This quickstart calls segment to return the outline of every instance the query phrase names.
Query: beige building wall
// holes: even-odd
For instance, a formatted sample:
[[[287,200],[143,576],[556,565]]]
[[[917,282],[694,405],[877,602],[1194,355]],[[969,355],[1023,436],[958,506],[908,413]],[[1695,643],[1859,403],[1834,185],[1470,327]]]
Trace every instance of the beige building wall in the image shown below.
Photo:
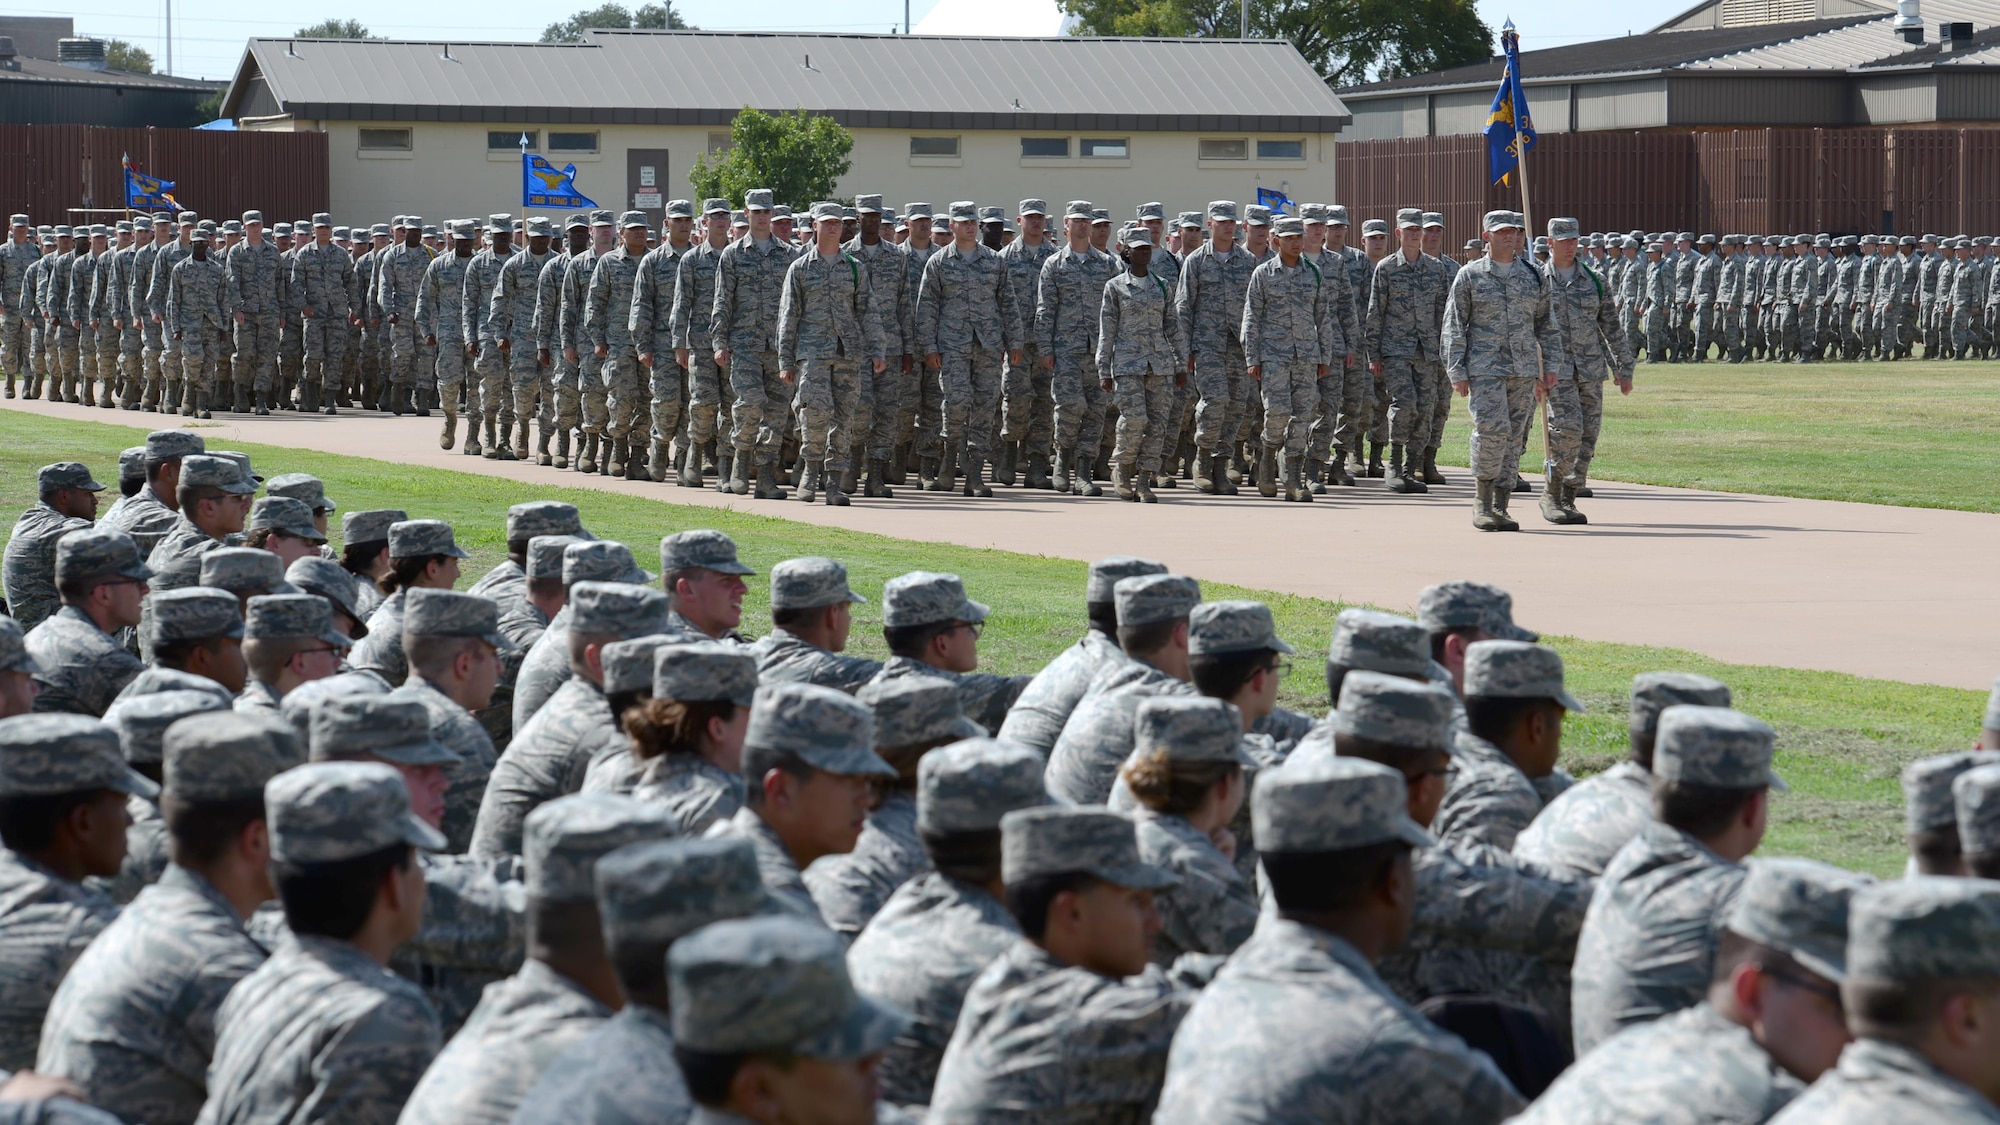
[[[1012,208],[1023,197],[1043,197],[1056,209],[1069,199],[1089,199],[1122,221],[1139,203],[1158,199],[1169,211],[1198,210],[1215,198],[1253,203],[1258,186],[1283,191],[1295,201],[1335,201],[1333,134],[1153,133],[1115,131],[1022,133],[990,131],[915,133],[917,150],[941,153],[955,144],[957,155],[914,155],[911,131],[856,129],[851,171],[838,188],[843,196],[879,191],[894,208],[919,199],[939,206],[964,197]],[[619,211],[635,205],[627,190],[627,149],[666,149],[668,156],[656,179],[665,198],[695,197],[687,176],[695,157],[726,141],[727,128],[633,126],[245,120],[244,128],[322,129],[329,134],[330,201],[339,223],[386,220],[389,215],[415,213],[428,220],[520,211],[519,131],[536,130],[536,150],[558,166],[574,161],[579,189],[603,206]],[[599,143],[596,152],[557,152],[548,147],[550,132],[595,132]],[[1037,151],[1065,150],[1066,156],[1023,156],[1023,138],[1032,138]],[[488,150],[488,132],[507,134],[508,147]],[[399,139],[407,129],[407,148],[382,146]]]

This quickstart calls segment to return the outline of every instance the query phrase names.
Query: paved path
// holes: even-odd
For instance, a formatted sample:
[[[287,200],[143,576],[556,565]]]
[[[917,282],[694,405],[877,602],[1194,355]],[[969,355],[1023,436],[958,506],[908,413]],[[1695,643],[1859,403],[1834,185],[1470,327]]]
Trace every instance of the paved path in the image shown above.
[[[1215,498],[1176,489],[1152,507],[1000,488],[991,501],[899,490],[894,501],[857,501],[850,508],[771,502],[466,456],[437,449],[438,421],[360,413],[331,418],[286,413],[262,419],[221,413],[205,432],[212,444],[235,441],[314,449],[519,479],[526,499],[538,484],[600,488],[677,503],[721,507],[902,537],[1087,560],[1115,553],[1144,553],[1203,579],[1408,610],[1418,589],[1437,580],[1476,576],[1514,592],[1517,620],[1542,631],[1599,640],[1687,648],[1729,661],[1839,671],[1873,677],[1985,689],[2000,666],[1993,637],[2000,634],[2000,516],[1602,483],[1582,506],[1593,522],[1585,528],[1558,528],[1542,523],[1532,497],[1515,498],[1521,535],[1474,532],[1467,473],[1452,469],[1453,484],[1410,498],[1382,492],[1377,480],[1297,506],[1259,497]],[[160,416],[11,399],[0,406],[47,415],[151,428],[171,422]]]

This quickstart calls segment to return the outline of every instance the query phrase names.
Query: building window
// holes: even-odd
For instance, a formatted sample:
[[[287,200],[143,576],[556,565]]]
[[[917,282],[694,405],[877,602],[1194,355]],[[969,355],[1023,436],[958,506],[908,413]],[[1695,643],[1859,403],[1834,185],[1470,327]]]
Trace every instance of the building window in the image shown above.
[[[358,132],[358,148],[362,151],[412,151],[412,130],[408,128],[360,128]]]
[[[1248,156],[1248,146],[1246,140],[1239,138],[1203,138],[1198,143],[1198,157],[1202,160],[1246,160]]]
[[[531,151],[538,147],[540,136],[537,130],[518,131],[514,130],[489,130],[487,134],[487,146],[489,151],[499,152],[504,151],[518,151],[521,146],[521,138],[524,134],[527,138],[527,146]]]
[[[1070,154],[1070,139],[1066,137],[1023,137],[1021,141],[1021,156],[1025,158],[1068,158]]]
[[[915,157],[958,157],[960,153],[960,139],[956,136],[911,136],[910,141],[910,156]]]
[[[554,152],[581,153],[594,153],[598,151],[598,132],[558,132],[552,131],[549,135],[549,151]]]
[[[1257,143],[1257,156],[1259,160],[1304,160],[1304,140],[1271,140],[1259,139]]]
[[[1128,138],[1084,138],[1080,144],[1080,155],[1086,158],[1102,158],[1123,159],[1129,157]]]
[[[711,154],[727,152],[734,146],[731,132],[723,132],[712,132],[708,134],[707,151]]]

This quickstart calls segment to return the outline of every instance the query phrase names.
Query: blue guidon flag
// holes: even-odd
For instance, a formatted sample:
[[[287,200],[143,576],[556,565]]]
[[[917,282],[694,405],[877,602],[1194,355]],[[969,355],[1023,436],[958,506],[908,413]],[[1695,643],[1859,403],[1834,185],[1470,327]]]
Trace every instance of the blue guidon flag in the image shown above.
[[[177,182],[165,180],[139,172],[131,162],[129,154],[124,154],[121,161],[125,185],[125,207],[136,210],[152,210],[165,209],[176,211],[182,209],[172,194]]]
[[[1281,190],[1266,189],[1259,187],[1256,191],[1256,201],[1258,205],[1269,207],[1274,214],[1287,213],[1287,209],[1295,207],[1293,201]]]
[[[573,162],[560,169],[554,168],[543,156],[527,152],[527,136],[522,134],[522,207],[569,209],[595,208],[597,204],[577,190],[574,180],[578,170]]]
[[[1509,183],[1522,155],[1534,147],[1536,135],[1522,88],[1517,32],[1510,19],[1503,27],[1501,39],[1506,62],[1504,75],[1493,99],[1484,133],[1488,141],[1490,175],[1494,183]]]

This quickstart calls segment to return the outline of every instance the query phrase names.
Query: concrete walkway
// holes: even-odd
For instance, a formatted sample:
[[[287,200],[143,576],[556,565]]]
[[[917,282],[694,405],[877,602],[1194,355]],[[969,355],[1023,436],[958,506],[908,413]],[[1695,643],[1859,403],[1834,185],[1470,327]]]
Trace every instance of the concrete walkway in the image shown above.
[[[538,485],[599,488],[673,503],[726,508],[919,540],[1088,560],[1116,553],[1148,554],[1200,579],[1409,610],[1419,588],[1439,580],[1474,576],[1513,591],[1518,621],[1541,631],[1592,639],[1692,649],[1726,661],[1839,671],[1872,677],[1985,689],[2000,670],[2000,580],[2000,516],[1603,483],[1581,506],[1593,522],[1585,528],[1557,528],[1541,521],[1533,496],[1514,498],[1522,534],[1484,534],[1470,528],[1471,490],[1465,469],[1447,470],[1454,483],[1421,496],[1395,496],[1371,480],[1300,506],[1257,497],[1208,498],[1183,487],[1146,506],[1001,487],[990,501],[901,490],[893,501],[858,501],[846,509],[744,498],[467,456],[437,449],[438,421],[355,412],[332,418],[285,413],[262,419],[222,413],[202,429],[211,444],[250,443],[296,447],[518,479],[521,499],[533,498]],[[4,408],[66,418],[156,429],[179,418],[7,399]]]

